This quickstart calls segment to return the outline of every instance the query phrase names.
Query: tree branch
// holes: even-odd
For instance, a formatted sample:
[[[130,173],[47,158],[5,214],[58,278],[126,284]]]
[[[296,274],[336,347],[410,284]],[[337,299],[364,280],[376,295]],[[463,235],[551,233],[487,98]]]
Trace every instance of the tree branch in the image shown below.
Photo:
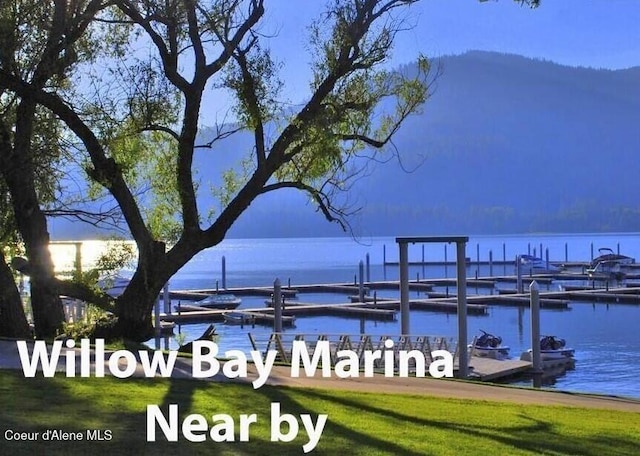
[[[109,191],[119,203],[132,234],[136,240],[147,242],[151,240],[151,235],[147,229],[134,197],[128,188],[120,170],[113,159],[107,157],[99,140],[74,110],[62,101],[57,95],[36,89],[30,84],[19,79],[0,68],[0,85],[8,88],[24,98],[33,100],[55,113],[81,140],[89,153],[93,166],[92,177]]]

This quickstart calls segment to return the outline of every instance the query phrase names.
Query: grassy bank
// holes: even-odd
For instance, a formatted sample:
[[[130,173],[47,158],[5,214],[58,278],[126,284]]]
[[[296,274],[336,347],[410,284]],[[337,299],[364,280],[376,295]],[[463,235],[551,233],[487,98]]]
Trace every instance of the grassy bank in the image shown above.
[[[604,410],[533,406],[478,401],[443,399],[420,396],[375,394],[320,390],[266,387],[254,391],[250,386],[175,379],[55,378],[24,378],[22,373],[0,370],[0,446],[3,454],[61,454],[98,452],[102,454],[172,454],[287,455],[302,454],[302,445],[308,442],[303,425],[297,438],[290,442],[271,442],[270,407],[275,401],[281,404],[281,412],[298,415],[309,413],[315,422],[318,414],[328,414],[327,422],[314,454],[331,455],[347,452],[353,455],[441,455],[516,454],[631,455],[640,447],[640,414]],[[257,423],[250,426],[250,442],[216,443],[208,439],[202,443],[189,443],[179,432],[180,442],[168,442],[157,427],[158,442],[146,442],[146,409],[148,404],[158,404],[167,416],[168,404],[179,404],[181,422],[190,412],[204,415],[211,426],[211,415],[228,414],[236,419],[241,414],[257,413]],[[6,432],[44,432],[51,429],[81,433],[83,441],[8,441]],[[86,441],[87,429],[110,430],[112,437],[109,441]]]

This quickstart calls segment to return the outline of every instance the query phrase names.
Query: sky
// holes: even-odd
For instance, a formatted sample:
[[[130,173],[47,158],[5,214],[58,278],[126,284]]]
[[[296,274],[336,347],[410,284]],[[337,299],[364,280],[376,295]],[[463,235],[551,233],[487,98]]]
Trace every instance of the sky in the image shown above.
[[[470,50],[482,50],[503,52],[547,60],[566,65],[613,69],[622,69],[640,65],[640,0],[543,0],[540,8],[532,9],[511,0],[421,0],[408,8],[404,17],[410,28],[399,35],[394,48],[392,67],[411,62],[421,53],[430,58],[460,54]],[[283,64],[281,76],[285,83],[285,97],[295,104],[308,90],[310,77],[309,66],[310,61],[306,26],[320,15],[329,0],[267,0],[262,32],[270,36],[269,45],[275,58]]]

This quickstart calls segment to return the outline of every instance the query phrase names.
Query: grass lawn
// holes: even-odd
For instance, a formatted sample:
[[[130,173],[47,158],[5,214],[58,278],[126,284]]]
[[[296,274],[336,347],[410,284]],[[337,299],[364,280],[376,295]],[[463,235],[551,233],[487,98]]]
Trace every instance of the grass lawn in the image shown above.
[[[520,455],[640,455],[640,414],[605,410],[537,406],[392,394],[378,394],[308,389],[265,387],[256,390],[246,385],[174,379],[56,378],[26,378],[18,371],[0,370],[0,454],[116,454],[299,455],[308,439],[301,423],[298,438],[290,442],[271,442],[270,413],[271,403],[280,402],[282,412],[297,415],[308,413],[316,422],[318,414],[328,414],[327,422],[317,447],[311,454],[326,455]],[[211,427],[211,415],[228,414],[236,419],[241,414],[257,413],[257,423],[250,426],[250,442],[216,443],[209,439],[201,443],[190,443],[179,433],[179,442],[167,442],[160,428],[156,427],[158,442],[146,442],[146,408],[148,404],[158,404],[167,416],[168,404],[178,404],[180,411],[179,424],[190,413],[203,414]],[[7,430],[22,432],[43,432],[52,429],[82,433],[83,441],[7,441]],[[112,439],[108,441],[86,441],[87,429],[111,430]],[[234,436],[239,437],[238,427]]]

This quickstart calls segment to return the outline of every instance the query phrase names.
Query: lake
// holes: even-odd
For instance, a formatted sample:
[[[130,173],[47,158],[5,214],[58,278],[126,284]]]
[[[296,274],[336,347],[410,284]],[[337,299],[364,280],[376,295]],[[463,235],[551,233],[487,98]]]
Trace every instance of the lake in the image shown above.
[[[349,238],[228,239],[215,248],[200,253],[170,280],[170,289],[214,288],[222,285],[222,257],[225,261],[227,287],[254,286],[271,286],[277,277],[286,285],[317,283],[354,282],[357,278],[359,263],[369,257],[370,280],[398,280],[398,266],[383,266],[383,259],[392,262],[398,260],[398,246],[393,237],[364,239],[357,242]],[[576,368],[556,379],[552,387],[564,390],[627,396],[640,398],[640,386],[635,369],[640,363],[640,337],[637,332],[640,321],[640,306],[630,305],[571,302],[568,310],[541,310],[541,333],[562,336],[575,351]],[[468,277],[490,275],[513,274],[513,265],[494,264],[491,272],[487,263],[490,255],[496,263],[503,260],[513,261],[516,255],[525,253],[548,254],[551,261],[589,261],[604,246],[640,260],[640,233],[621,233],[617,234],[575,234],[470,236],[466,251]],[[488,316],[468,316],[469,341],[482,330],[500,335],[514,357],[530,347],[530,324],[528,308],[490,306]],[[298,317],[295,327],[284,331],[305,334],[360,334],[361,320],[332,317]],[[412,335],[432,335],[457,337],[457,316],[434,312],[412,311],[410,327]],[[216,324],[221,350],[250,348],[247,332],[263,338],[271,332],[269,327],[242,328]],[[455,245],[427,244],[409,246],[409,261],[438,261],[455,259]],[[425,266],[410,267],[410,278],[455,277],[455,266]],[[390,322],[365,321],[364,330],[366,334],[397,336],[400,331],[399,321]],[[304,302],[346,302],[346,296],[333,294],[304,295]],[[187,341],[199,336],[207,324],[183,325],[180,329]],[[241,308],[264,307],[264,298],[244,297]],[[564,283],[557,281],[540,289],[560,289]],[[62,262],[62,246],[57,246],[57,259]],[[470,286],[468,295],[477,291]],[[493,291],[477,290],[482,294]],[[389,295],[400,296],[390,290]],[[475,264],[478,259],[485,264]]]

